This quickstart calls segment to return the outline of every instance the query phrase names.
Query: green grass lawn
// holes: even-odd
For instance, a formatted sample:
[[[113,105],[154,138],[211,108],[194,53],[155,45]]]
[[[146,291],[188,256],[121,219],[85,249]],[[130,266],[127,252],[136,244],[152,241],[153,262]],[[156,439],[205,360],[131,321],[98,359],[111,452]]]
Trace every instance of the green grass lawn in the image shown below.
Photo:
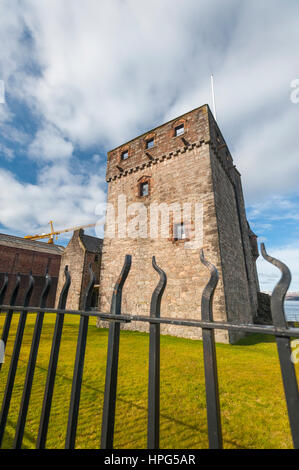
[[[275,342],[273,338],[253,335],[234,345],[217,344],[217,354],[224,448],[292,448],[292,444]],[[202,342],[167,336],[161,336],[161,397],[160,448],[208,448]],[[147,417],[148,335],[144,333],[121,331],[114,447],[119,448],[146,448]],[[108,330],[95,328],[95,318],[91,318],[89,327],[77,433],[76,448],[99,448],[105,373]],[[79,319],[66,314],[54,392],[47,444],[47,448],[64,448],[67,421]],[[54,325],[54,315],[46,314],[44,322],[23,444],[23,448],[35,448]],[[35,314],[30,314],[27,321],[8,421],[2,447],[10,449],[13,441],[35,319]],[[13,320],[1,374],[0,396],[2,400],[18,319],[17,313]],[[4,317],[2,313],[0,325],[1,332]]]

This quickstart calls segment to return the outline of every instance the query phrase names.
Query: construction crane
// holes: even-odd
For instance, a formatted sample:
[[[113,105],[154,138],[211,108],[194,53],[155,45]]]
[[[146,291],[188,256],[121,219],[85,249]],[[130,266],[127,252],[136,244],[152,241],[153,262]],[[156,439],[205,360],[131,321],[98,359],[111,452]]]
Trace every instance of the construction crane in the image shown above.
[[[49,222],[51,228],[51,232],[46,234],[44,234],[28,235],[24,237],[25,239],[34,240],[46,239],[47,238],[49,239],[47,243],[50,244],[54,244],[54,236],[56,241],[57,239],[59,234],[64,233],[71,231],[75,231],[80,229],[83,228],[92,227],[96,225],[103,225],[103,222],[94,223],[85,225],[77,226],[61,230],[55,231],[53,227],[53,221]]]

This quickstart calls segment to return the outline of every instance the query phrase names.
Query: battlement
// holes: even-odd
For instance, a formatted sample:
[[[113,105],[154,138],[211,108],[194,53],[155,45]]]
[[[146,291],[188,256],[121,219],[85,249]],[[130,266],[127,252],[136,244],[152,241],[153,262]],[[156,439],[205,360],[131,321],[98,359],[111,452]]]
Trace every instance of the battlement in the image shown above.
[[[127,174],[152,165],[166,158],[170,155],[186,151],[192,145],[209,141],[208,106],[204,105],[180,116],[141,135],[108,152],[108,160],[106,177],[108,181]]]
[[[107,182],[120,178],[137,171],[142,170],[165,160],[177,156],[202,145],[211,145],[216,156],[217,156],[232,182],[231,170],[233,168],[233,160],[226,143],[210,110],[208,105],[203,105],[147,132],[123,144],[108,152],[108,157],[106,177]]]

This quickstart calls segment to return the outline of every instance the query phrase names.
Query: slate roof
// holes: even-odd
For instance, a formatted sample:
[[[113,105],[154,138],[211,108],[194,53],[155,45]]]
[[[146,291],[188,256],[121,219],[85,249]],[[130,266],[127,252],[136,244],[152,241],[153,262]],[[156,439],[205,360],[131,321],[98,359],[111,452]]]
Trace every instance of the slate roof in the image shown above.
[[[80,237],[83,244],[87,251],[93,253],[100,253],[102,250],[103,243],[103,239],[83,234]]]
[[[64,250],[63,246],[52,244],[52,245],[45,242],[41,242],[33,240],[24,239],[24,238],[6,234],[0,233],[0,245],[5,246],[22,249],[47,253],[62,255]]]

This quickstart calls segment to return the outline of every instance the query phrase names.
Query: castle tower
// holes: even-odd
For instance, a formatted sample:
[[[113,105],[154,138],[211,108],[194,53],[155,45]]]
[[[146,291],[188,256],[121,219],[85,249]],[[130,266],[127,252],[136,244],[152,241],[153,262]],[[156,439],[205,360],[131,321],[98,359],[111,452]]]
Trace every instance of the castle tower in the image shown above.
[[[146,133],[109,152],[107,165],[108,201],[100,277],[99,310],[108,313],[115,282],[121,270],[126,254],[132,254],[132,266],[123,291],[123,313],[148,315],[152,293],[158,281],[157,273],[152,268],[151,261],[154,254],[159,266],[166,272],[168,280],[161,307],[161,316],[194,319],[201,319],[201,295],[209,277],[209,273],[199,260],[200,248],[204,249],[206,258],[216,266],[220,277],[214,298],[214,320],[247,322],[251,321],[257,310],[257,299],[258,283],[255,265],[256,253],[256,237],[250,229],[246,217],[240,175],[234,165],[229,150],[208,106],[204,105]],[[201,337],[201,330],[196,328],[161,325],[161,333],[196,339]],[[216,331],[216,340],[222,342],[233,342],[240,338],[237,334],[224,331]],[[124,324],[123,328],[147,331],[148,325],[140,323]]]

